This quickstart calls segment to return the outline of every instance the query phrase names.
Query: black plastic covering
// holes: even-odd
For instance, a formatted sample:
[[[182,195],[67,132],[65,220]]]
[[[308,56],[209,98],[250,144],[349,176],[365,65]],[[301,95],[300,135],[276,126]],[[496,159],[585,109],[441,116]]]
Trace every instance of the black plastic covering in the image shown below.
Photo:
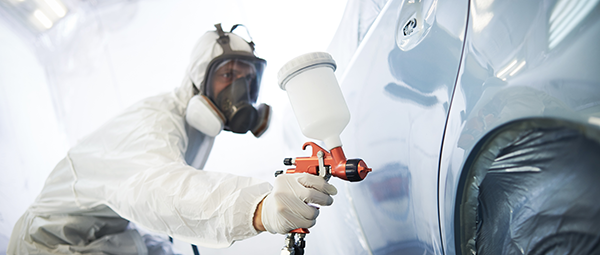
[[[476,165],[475,167],[487,167],[486,171],[474,170],[481,172],[470,177],[481,181],[479,185],[471,185],[471,189],[477,198],[476,208],[472,208],[475,214],[463,213],[463,216],[475,216],[474,228],[468,241],[463,243],[463,254],[600,254],[600,145],[595,139],[591,139],[581,128],[563,127],[538,127],[521,131],[503,143],[498,143],[482,154],[493,152],[494,156],[487,159],[489,163]]]

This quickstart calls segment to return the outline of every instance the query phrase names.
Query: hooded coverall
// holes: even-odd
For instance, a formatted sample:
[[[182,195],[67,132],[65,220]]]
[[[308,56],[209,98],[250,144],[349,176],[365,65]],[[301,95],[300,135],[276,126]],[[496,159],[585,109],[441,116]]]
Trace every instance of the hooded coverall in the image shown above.
[[[257,179],[218,172],[198,171],[204,164],[214,140],[192,128],[185,121],[186,108],[194,93],[194,84],[201,84],[209,62],[222,53],[222,49],[216,42],[217,32],[207,32],[198,42],[193,52],[186,76],[180,86],[172,92],[148,98],[130,107],[86,137],[70,150],[50,174],[41,193],[15,225],[8,247],[8,254],[76,254],[83,253],[106,254],[146,254],[148,251],[138,230],[128,228],[129,221],[153,232],[165,234],[181,240],[212,248],[227,247],[235,241],[253,236],[258,233],[251,223],[257,206],[273,187],[269,183]],[[233,50],[253,52],[248,43],[231,33],[231,46]]]

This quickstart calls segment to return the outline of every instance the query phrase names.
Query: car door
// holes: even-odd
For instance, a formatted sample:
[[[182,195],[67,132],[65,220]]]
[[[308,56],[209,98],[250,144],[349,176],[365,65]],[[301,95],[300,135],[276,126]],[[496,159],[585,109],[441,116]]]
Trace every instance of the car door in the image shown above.
[[[371,254],[443,254],[438,211],[438,178],[440,154],[445,127],[461,59],[467,18],[468,1],[458,0],[440,2],[436,1],[389,0],[360,43],[340,79],[341,87],[353,118],[342,135],[346,155],[362,157],[375,170],[362,182],[345,185],[352,209],[359,222],[362,244]]]

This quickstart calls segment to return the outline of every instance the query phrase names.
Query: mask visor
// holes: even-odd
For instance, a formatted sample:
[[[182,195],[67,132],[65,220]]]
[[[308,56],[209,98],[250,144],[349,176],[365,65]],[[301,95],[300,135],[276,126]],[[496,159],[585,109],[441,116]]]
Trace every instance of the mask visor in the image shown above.
[[[265,65],[265,61],[257,58],[225,58],[220,60],[216,60],[212,65],[210,69],[204,94],[214,101],[220,93],[222,91],[236,80],[241,79],[245,79],[248,85],[245,89],[251,104],[255,104],[257,100],[259,91],[259,87]]]

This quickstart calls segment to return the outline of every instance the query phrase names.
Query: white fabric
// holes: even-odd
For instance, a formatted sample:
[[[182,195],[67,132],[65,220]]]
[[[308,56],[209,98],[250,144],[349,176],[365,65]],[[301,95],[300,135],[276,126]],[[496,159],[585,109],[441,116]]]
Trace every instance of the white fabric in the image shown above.
[[[227,247],[235,241],[256,235],[252,221],[257,205],[271,190],[270,183],[251,178],[216,172],[200,171],[186,164],[184,156],[188,149],[188,135],[186,131],[185,114],[188,102],[193,95],[192,79],[197,84],[201,83],[208,62],[222,51],[216,43],[217,33],[209,32],[200,39],[194,51],[188,71],[191,77],[185,77],[182,85],[172,93],[163,94],[146,99],[130,107],[75,145],[50,174],[40,195],[15,225],[8,248],[8,254],[35,254],[74,253],[82,247],[93,244],[106,250],[128,250],[132,254],[146,254],[145,248],[138,248],[142,237],[133,230],[125,230],[128,221],[155,232],[169,235],[177,239],[212,248]],[[232,36],[232,49],[250,50],[248,44],[242,45],[237,36]],[[127,235],[128,238],[109,239],[110,235],[117,236]]]
[[[331,196],[337,194],[337,189],[332,185],[328,183],[321,177],[304,173],[296,174],[283,174],[278,176],[275,181],[273,190],[271,194],[264,199],[262,210],[262,222],[266,230],[272,233],[276,233],[285,234],[294,229],[299,228],[309,228],[315,225],[317,217],[319,213],[318,209],[306,203],[328,206],[332,204],[333,200]]]

